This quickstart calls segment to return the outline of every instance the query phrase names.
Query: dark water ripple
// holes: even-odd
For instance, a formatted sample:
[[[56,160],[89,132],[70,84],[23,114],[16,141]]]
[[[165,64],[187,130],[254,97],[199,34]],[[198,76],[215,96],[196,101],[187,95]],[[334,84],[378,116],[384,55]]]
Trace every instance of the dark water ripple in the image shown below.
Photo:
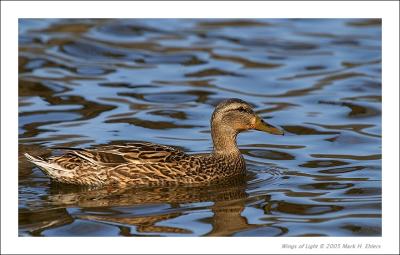
[[[19,19],[19,236],[381,236],[381,209],[381,21],[372,19],[235,19],[231,20],[159,19]],[[84,188],[53,183],[24,159],[23,152],[45,156],[51,155],[50,146],[88,147],[98,144],[114,144],[129,141],[147,141],[176,146],[187,151],[205,153],[211,150],[209,119],[214,107],[221,99],[239,97],[251,103],[259,115],[287,131],[284,137],[251,132],[239,135],[238,142],[247,162],[248,178],[208,187],[180,187],[116,190]]]

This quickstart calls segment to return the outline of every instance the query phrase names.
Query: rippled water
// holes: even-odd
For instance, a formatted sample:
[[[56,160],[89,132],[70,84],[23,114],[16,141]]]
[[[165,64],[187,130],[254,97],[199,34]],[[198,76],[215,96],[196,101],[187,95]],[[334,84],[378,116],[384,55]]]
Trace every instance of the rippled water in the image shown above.
[[[381,20],[308,19],[221,20],[157,19],[123,20],[53,20],[19,19],[19,235],[24,236],[381,236]],[[209,128],[209,119],[214,107],[220,100],[236,97],[250,102],[261,116],[284,129],[287,135],[283,137],[257,132],[242,133],[237,140],[247,162],[248,178],[221,185],[201,188],[185,187],[119,190],[89,189],[52,183],[39,169],[28,163],[22,155],[25,151],[34,155],[49,156],[53,146],[87,147],[99,144],[111,144],[129,141],[147,141],[179,147],[189,152],[209,152],[212,147]]]

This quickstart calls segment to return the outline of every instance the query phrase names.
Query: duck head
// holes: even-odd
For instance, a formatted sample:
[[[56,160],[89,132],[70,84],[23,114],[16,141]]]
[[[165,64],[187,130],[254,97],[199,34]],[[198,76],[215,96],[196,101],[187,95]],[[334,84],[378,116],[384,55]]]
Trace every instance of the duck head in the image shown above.
[[[236,144],[236,136],[241,132],[249,130],[257,130],[276,135],[284,135],[284,132],[276,127],[266,122],[254,112],[251,105],[240,99],[233,98],[224,101],[218,104],[213,113],[211,120],[211,128],[214,147],[214,151],[221,152],[226,152],[238,150]]]

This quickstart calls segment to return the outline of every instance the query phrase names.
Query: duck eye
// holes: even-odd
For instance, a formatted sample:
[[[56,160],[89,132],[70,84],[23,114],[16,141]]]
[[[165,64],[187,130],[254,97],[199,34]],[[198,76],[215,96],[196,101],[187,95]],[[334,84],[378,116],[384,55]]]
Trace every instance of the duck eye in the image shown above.
[[[243,112],[247,112],[247,110],[245,108],[241,107],[237,109],[238,111]]]

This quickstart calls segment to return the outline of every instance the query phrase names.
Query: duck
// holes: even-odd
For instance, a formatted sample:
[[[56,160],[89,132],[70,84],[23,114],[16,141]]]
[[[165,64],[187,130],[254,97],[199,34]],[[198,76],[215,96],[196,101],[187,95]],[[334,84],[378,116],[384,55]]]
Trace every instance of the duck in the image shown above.
[[[45,158],[24,153],[27,159],[54,181],[61,183],[96,187],[103,186],[134,187],[149,186],[147,187],[179,185],[189,186],[194,185],[207,185],[220,182],[234,177],[246,175],[246,166],[244,158],[237,145],[236,139],[239,133],[250,130],[256,130],[276,135],[285,135],[283,130],[268,123],[255,113],[252,106],[243,100],[235,98],[230,98],[219,103],[213,111],[210,122],[213,150],[207,154],[188,154],[179,149],[164,145],[145,142],[132,142],[120,145],[106,145],[90,148],[52,148],[63,150],[64,154]]]

